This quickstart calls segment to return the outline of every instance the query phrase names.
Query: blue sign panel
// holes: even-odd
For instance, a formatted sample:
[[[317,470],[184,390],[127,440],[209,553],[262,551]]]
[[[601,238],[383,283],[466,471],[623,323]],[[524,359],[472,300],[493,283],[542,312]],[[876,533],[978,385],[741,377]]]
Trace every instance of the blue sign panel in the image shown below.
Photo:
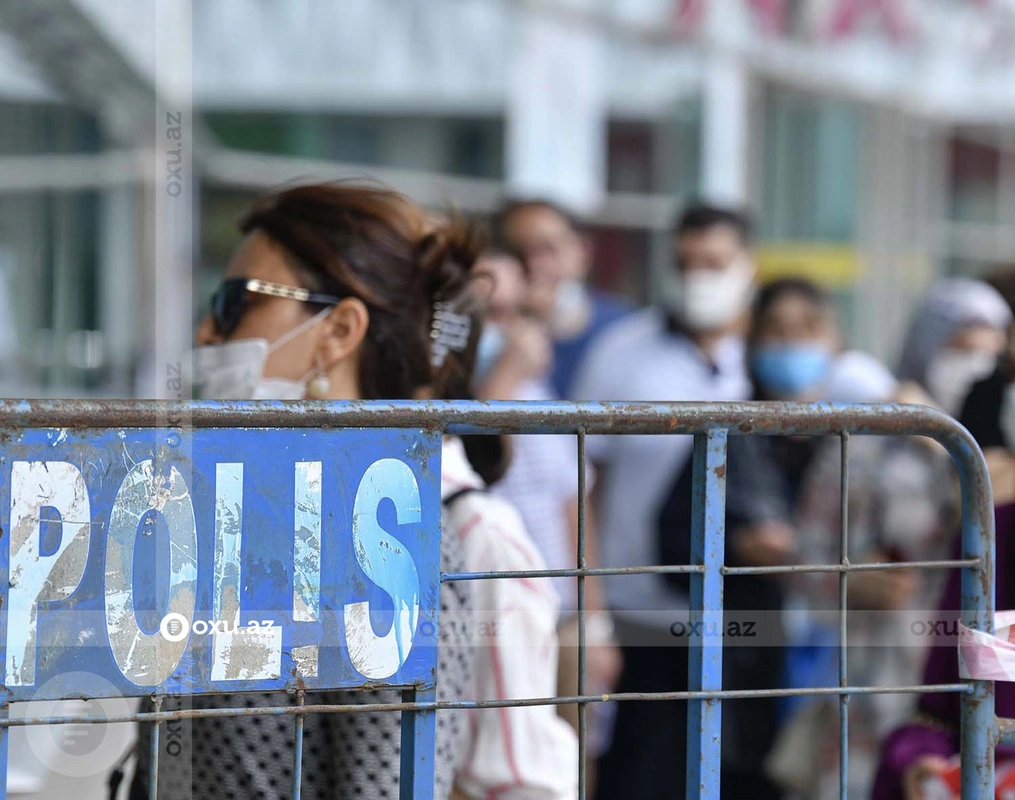
[[[215,693],[304,687],[309,690],[381,685],[431,687],[435,682],[436,647],[418,632],[434,628],[439,589],[440,495],[440,434],[405,430],[204,429],[38,430],[17,431],[0,449],[0,568],[4,573],[0,635],[8,700],[57,699],[81,692],[81,685],[64,686],[60,676],[88,671],[124,695]]]

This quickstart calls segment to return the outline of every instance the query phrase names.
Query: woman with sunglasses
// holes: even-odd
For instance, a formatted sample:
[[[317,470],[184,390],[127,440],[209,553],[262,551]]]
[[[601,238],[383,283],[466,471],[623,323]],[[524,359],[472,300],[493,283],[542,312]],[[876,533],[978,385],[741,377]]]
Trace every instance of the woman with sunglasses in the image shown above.
[[[259,200],[240,225],[245,237],[227,269],[225,281],[213,295],[210,314],[199,324],[192,376],[198,396],[210,399],[399,399],[447,395],[451,386],[468,385],[480,330],[471,271],[478,250],[470,229],[451,223],[435,227],[415,205],[395,192],[342,184],[298,187]],[[175,758],[160,757],[159,796],[188,798],[284,798],[292,794],[295,724],[292,716],[254,716],[186,721],[175,737],[182,747]],[[399,721],[396,713],[309,714],[304,729],[302,797],[393,798],[398,797]],[[472,684],[473,649],[466,645],[464,625],[441,626],[439,642],[440,697],[466,697]],[[460,712],[442,711],[437,718],[436,797],[447,798],[466,749],[467,721]],[[277,693],[191,698],[192,708],[289,705],[296,699]],[[471,612],[471,588],[459,584],[441,584],[441,618],[454,619]],[[399,702],[398,691],[308,694],[305,703],[358,703]],[[131,798],[147,797],[150,727],[143,725]],[[464,571],[460,537],[444,535],[441,544],[441,571]],[[162,709],[180,707],[168,697]]]

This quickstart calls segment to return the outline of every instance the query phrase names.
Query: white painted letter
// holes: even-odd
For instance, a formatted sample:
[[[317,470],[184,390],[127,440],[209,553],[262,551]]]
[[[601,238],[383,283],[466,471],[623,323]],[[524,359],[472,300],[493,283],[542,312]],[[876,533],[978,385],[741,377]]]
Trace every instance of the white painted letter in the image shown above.
[[[155,473],[152,459],[147,459],[135,465],[121,483],[110,514],[105,565],[106,585],[105,610],[107,631],[114,659],[126,678],[138,686],[157,686],[166,680],[180,662],[188,643],[187,636],[176,642],[167,640],[160,632],[145,634],[138,626],[133,597],[133,571],[135,542],[140,522],[149,511],[154,510],[162,515],[168,527],[170,543],[169,586],[169,613],[180,613],[189,621],[193,620],[196,598],[195,592],[197,573],[197,533],[193,506],[188,487],[180,472],[172,466],[168,479]]]
[[[216,466],[215,547],[213,602],[214,624],[211,679],[216,681],[272,679],[281,676],[282,632],[281,627],[272,630],[240,629],[241,558],[243,523],[243,463],[221,463]]]
[[[83,575],[87,561],[90,529],[90,502],[84,478],[75,466],[66,462],[37,462],[15,461],[12,466],[11,491],[11,528],[9,542],[9,591],[7,617],[6,684],[14,686],[34,685],[35,681],[37,618],[37,604],[65,599],[76,589]],[[60,542],[55,552],[46,556],[40,556],[41,533],[41,509],[52,506],[62,518]]]
[[[354,550],[359,565],[368,578],[391,596],[394,606],[394,619],[391,629],[383,636],[377,636],[371,627],[369,603],[364,601],[346,605],[344,611],[345,630],[350,659],[355,669],[367,678],[379,680],[395,674],[408,657],[416,627],[419,608],[419,581],[416,567],[411,555],[399,541],[381,528],[377,520],[377,514],[381,499],[390,498],[395,506],[398,524],[418,523],[421,519],[421,503],[418,485],[410,467],[396,459],[382,459],[371,465],[365,473],[357,491],[354,506],[352,533]]]

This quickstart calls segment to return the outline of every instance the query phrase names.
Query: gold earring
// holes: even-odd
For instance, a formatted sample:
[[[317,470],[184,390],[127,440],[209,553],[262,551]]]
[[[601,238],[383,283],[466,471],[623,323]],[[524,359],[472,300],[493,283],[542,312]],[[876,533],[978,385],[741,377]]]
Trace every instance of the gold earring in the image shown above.
[[[313,399],[327,399],[330,392],[330,380],[327,375],[322,373],[310,381],[308,385],[307,392],[308,398]]]

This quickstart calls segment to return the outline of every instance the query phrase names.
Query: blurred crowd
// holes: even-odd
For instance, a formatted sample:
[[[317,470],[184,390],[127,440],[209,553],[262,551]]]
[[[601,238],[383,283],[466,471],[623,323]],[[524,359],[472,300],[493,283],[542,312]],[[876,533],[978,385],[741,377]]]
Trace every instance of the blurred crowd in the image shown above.
[[[538,198],[506,202],[482,239],[461,220],[436,218],[391,192],[343,185],[288,189],[260,200],[243,224],[244,239],[199,331],[194,383],[204,397],[419,398],[522,400],[901,402],[932,405],[962,420],[988,454],[998,506],[998,608],[1006,608],[1006,532],[1015,525],[1015,325],[1015,271],[983,280],[949,279],[932,286],[913,316],[898,365],[885,365],[846,342],[829,292],[804,276],[759,283],[750,215],[740,209],[698,204],[685,208],[673,225],[672,260],[656,305],[641,309],[589,285],[594,255],[580,225],[563,208]],[[444,570],[574,569],[577,549],[579,491],[586,490],[588,566],[687,564],[690,559],[692,439],[685,436],[590,436],[583,482],[573,436],[449,437],[444,451]],[[574,578],[511,579],[442,586],[442,615],[473,613],[497,630],[480,648],[441,632],[441,691],[444,698],[509,699],[578,693],[577,587]],[[840,441],[817,437],[731,437],[727,474],[725,564],[749,566],[838,563],[840,556]],[[935,443],[921,439],[862,437],[849,448],[849,558],[852,564],[946,559],[956,548],[960,497],[950,458]],[[723,688],[734,690],[838,685],[838,575],[800,575],[734,575],[724,579],[725,617],[755,633],[723,648]],[[438,714],[438,796],[566,799],[577,796],[578,711],[576,706],[496,709]],[[641,574],[587,580],[587,693],[680,691],[688,689],[688,640],[677,635],[693,617],[687,575]],[[838,797],[838,698],[764,698],[722,703],[722,798]],[[913,635],[912,620],[958,609],[958,577],[943,571],[899,569],[853,573],[848,582],[848,675],[856,685],[890,686],[957,681],[954,651]],[[958,699],[952,695],[855,695],[849,704],[849,797],[920,798],[958,750]],[[684,702],[591,703],[586,754],[590,798],[673,798],[685,794],[687,706]],[[397,778],[398,758],[380,758],[398,739],[376,715],[325,715],[320,731],[307,719],[308,754],[318,740],[363,742],[349,768],[324,762],[304,768],[309,782],[355,784],[349,794],[383,797]],[[241,732],[223,739],[237,749],[234,786],[257,786],[274,767]],[[998,713],[1015,716],[1015,697],[998,690]]]
[[[697,204],[684,210],[673,228],[673,259],[655,307],[636,310],[585,285],[593,256],[578,224],[552,203],[531,199],[508,204],[494,225],[500,243],[484,262],[498,275],[477,378],[478,397],[504,399],[893,402],[926,404],[961,419],[988,453],[996,481],[1015,488],[1008,451],[1015,443],[1015,387],[1009,392],[1015,271],[998,273],[986,281],[948,278],[931,287],[913,316],[895,370],[845,342],[830,293],[806,277],[785,277],[760,285],[752,253],[752,221],[742,209]],[[840,557],[840,442],[810,437],[735,437],[729,440],[725,564],[743,566],[837,563]],[[849,450],[849,559],[854,563],[947,559],[954,546],[959,515],[958,489],[951,460],[927,439],[860,437]],[[596,468],[590,494],[598,563],[611,566],[689,563],[692,479],[689,436],[590,437],[588,448]],[[838,684],[838,574],[797,576],[735,575],[724,579],[725,616],[756,640],[726,641],[723,683],[725,689],[802,688]],[[723,703],[722,796],[733,798],[838,797],[839,716],[837,698],[732,700]],[[607,576],[593,598],[596,636],[590,637],[590,691],[659,692],[687,689],[687,650],[673,638],[688,610],[688,575]],[[850,797],[922,797],[928,781],[957,750],[957,707],[934,715],[932,702],[891,694],[856,696],[850,702],[848,782]],[[902,570],[858,572],[849,579],[848,675],[856,686],[901,686],[921,683],[929,639],[913,636],[913,620],[936,618],[948,576],[942,571]],[[613,715],[594,716],[597,798],[683,796],[687,724],[685,703],[618,703]],[[552,567],[574,563],[574,530],[561,524],[575,506],[574,447],[519,436],[513,480],[494,488],[518,506],[531,534]],[[921,727],[948,734],[925,754],[918,745]],[[574,587],[561,583],[562,610],[574,609]],[[508,286],[514,286],[512,314],[503,313]],[[561,692],[570,665],[561,658]],[[1000,504],[1013,494],[996,488]]]

